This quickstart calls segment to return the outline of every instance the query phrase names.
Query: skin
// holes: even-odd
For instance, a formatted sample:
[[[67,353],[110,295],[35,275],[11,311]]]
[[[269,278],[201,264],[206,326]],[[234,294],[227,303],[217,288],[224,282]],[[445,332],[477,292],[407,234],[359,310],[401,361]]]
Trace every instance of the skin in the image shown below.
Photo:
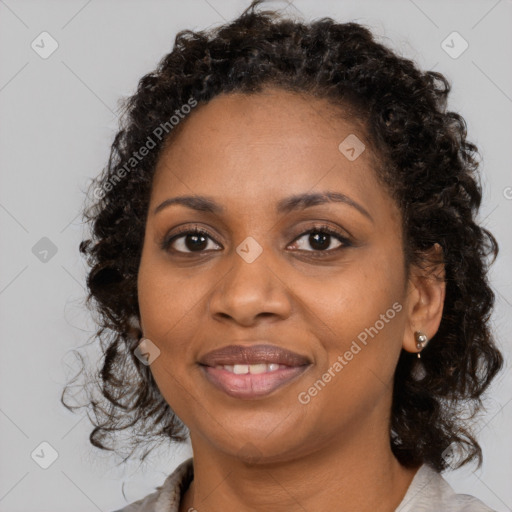
[[[366,141],[360,125],[333,115],[333,108],[327,101],[269,88],[255,95],[224,94],[195,109],[182,124],[176,137],[160,156],[153,183],[138,281],[142,332],[161,352],[150,368],[164,398],[189,429],[194,458],[194,480],[182,499],[180,511],[264,510],[273,512],[315,510],[395,511],[418,468],[404,468],[392,454],[389,441],[389,423],[394,372],[402,349],[417,353],[414,332],[420,330],[432,338],[439,326],[444,298],[444,280],[429,279],[412,266],[408,277],[404,261],[400,211],[373,171],[369,146],[355,161],[349,161],[337,147],[351,133]],[[249,345],[261,339],[307,356],[313,364],[301,376],[267,396],[248,400],[228,396],[205,379],[196,361],[208,351],[238,342]],[[365,329],[373,326],[397,302],[403,307],[396,314],[306,405],[297,397],[319,380]],[[276,202],[291,195],[327,191],[341,192],[364,208],[371,219],[349,204],[331,202],[283,214],[275,213]],[[209,196],[226,209],[222,214],[199,212],[178,204],[153,213],[154,209],[168,198],[191,194]],[[166,236],[185,226],[204,228],[210,235],[199,254],[183,235],[165,251],[160,244]],[[350,239],[350,247],[328,236],[325,246],[330,255],[322,258],[307,232],[324,223]],[[262,253],[250,264],[235,249],[250,235],[261,245]]]

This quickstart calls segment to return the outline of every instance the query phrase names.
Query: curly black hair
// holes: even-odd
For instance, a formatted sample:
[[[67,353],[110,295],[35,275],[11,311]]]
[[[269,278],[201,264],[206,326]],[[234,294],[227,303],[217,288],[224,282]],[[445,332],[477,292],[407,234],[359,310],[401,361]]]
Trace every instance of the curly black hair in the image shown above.
[[[440,72],[418,70],[416,64],[376,41],[370,30],[357,22],[339,23],[327,17],[308,23],[256,8],[263,0],[256,0],[234,21],[206,31],[183,30],[176,35],[174,47],[139,83],[136,93],[124,101],[121,126],[113,142],[107,166],[92,183],[83,216],[92,232],[79,246],[89,265],[87,305],[97,313],[98,329],[92,341],[99,341],[103,354],[101,370],[86,381],[87,405],[96,414],[89,442],[102,449],[116,451],[115,434],[129,428],[132,451],[143,450],[142,461],[148,454],[153,441],[186,441],[187,429],[163,398],[149,368],[133,354],[140,337],[137,280],[153,174],[162,148],[171,142],[186,121],[187,105],[197,109],[219,94],[233,92],[254,94],[269,86],[329,100],[341,113],[351,111],[363,126],[372,150],[375,172],[402,212],[405,262],[409,265],[435,265],[427,250],[439,243],[445,270],[446,294],[440,329],[421,354],[426,373],[420,381],[414,373],[415,355],[402,350],[395,373],[389,444],[398,461],[409,468],[426,462],[440,472],[448,467],[447,449],[459,449],[458,467],[475,459],[482,464],[482,452],[469,421],[482,407],[482,395],[504,364],[489,325],[495,297],[486,276],[499,250],[493,234],[475,222],[482,198],[477,147],[466,139],[467,126],[463,116],[445,109],[451,86]],[[69,384],[62,393],[61,401],[69,410],[77,409],[64,400]],[[182,119],[174,129],[173,115]]]

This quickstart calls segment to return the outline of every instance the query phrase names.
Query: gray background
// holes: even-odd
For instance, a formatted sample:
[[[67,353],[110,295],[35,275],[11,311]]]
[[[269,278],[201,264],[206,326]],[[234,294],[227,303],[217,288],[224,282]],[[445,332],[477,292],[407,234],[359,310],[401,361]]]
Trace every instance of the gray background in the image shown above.
[[[74,415],[61,406],[59,400],[63,386],[78,368],[70,351],[87,342],[95,327],[83,304],[86,267],[77,250],[84,231],[79,217],[87,183],[104,167],[117,126],[118,98],[133,93],[140,77],[151,70],[171,48],[176,31],[186,28],[199,29],[216,25],[239,14],[250,2],[230,0],[148,1],[108,0],[28,1],[0,0],[0,232],[0,317],[3,349],[0,363],[0,511],[112,511],[153,491],[177,464],[191,455],[189,444],[156,451],[142,468],[136,463],[117,467],[118,459],[91,446],[87,440],[91,428],[84,410]],[[498,296],[492,324],[507,359],[507,370],[494,382],[479,434],[485,457],[482,469],[467,468],[444,475],[457,491],[475,495],[499,511],[512,510],[512,376],[510,371],[512,318],[511,230],[512,206],[511,142],[512,96],[511,39],[512,1],[333,1],[298,0],[284,10],[310,18],[330,15],[340,21],[359,21],[371,27],[381,40],[405,56],[415,59],[423,69],[442,71],[453,84],[449,110],[460,111],[468,123],[469,139],[477,144],[483,157],[484,203],[479,216],[500,241],[501,253],[492,270],[492,280]],[[469,48],[456,59],[447,54],[440,43],[455,30],[468,42]],[[30,45],[45,30],[58,42],[58,49],[44,60]],[[41,442],[48,442],[59,456],[48,469],[42,469],[30,456],[37,447],[42,461],[51,451],[38,448]],[[89,348],[86,352],[94,360],[98,354]],[[269,6],[283,9],[284,1]],[[457,51],[461,41],[452,44]]]

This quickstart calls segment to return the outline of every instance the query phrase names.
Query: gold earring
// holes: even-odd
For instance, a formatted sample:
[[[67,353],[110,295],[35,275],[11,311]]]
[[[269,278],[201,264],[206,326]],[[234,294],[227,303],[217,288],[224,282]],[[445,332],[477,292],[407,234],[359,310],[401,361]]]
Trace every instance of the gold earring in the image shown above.
[[[424,333],[420,331],[416,331],[415,334],[416,346],[418,350],[417,357],[421,359],[420,353],[424,347],[425,347],[429,340],[425,333]]]

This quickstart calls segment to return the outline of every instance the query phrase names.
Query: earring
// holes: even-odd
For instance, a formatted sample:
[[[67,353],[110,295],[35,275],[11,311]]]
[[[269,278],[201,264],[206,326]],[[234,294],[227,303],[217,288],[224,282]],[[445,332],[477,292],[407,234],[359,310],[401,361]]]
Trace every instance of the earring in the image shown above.
[[[421,358],[420,354],[421,350],[425,347],[428,342],[429,341],[427,337],[424,333],[420,331],[416,331],[415,334],[416,346],[418,350],[417,357]]]

